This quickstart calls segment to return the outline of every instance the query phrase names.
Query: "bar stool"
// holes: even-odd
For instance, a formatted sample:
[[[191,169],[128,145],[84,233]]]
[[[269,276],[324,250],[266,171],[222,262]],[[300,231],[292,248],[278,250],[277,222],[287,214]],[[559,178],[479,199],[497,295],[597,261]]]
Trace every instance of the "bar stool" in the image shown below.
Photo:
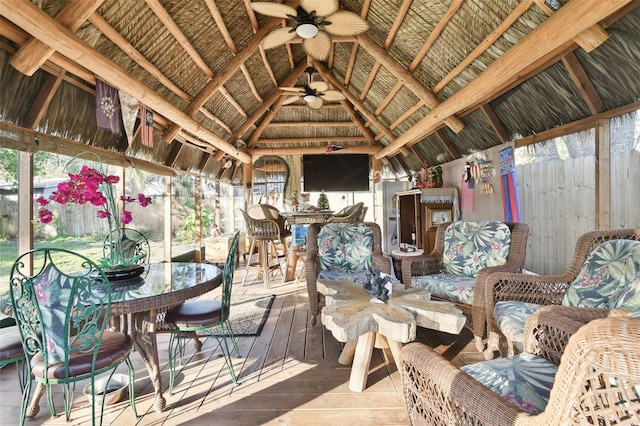
[[[278,256],[275,242],[280,240],[279,227],[277,222],[269,219],[256,219],[251,217],[243,210],[241,210],[247,227],[247,236],[251,241],[249,255],[242,284],[243,287],[250,269],[257,269],[259,274],[262,274],[265,289],[270,288],[270,274],[274,269],[279,271],[284,282],[284,275],[282,271]],[[255,249],[258,254],[258,258],[257,262],[250,262]]]

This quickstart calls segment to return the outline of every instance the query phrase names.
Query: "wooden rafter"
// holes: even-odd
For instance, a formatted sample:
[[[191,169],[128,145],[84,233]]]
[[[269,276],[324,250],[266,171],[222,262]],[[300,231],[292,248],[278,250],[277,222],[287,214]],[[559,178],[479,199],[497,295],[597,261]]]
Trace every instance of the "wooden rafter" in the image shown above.
[[[275,122],[271,121],[268,126],[271,127],[307,127],[311,126],[322,127],[355,127],[358,125],[352,121],[311,121],[289,122]]]
[[[293,145],[301,143],[320,143],[325,142],[348,143],[367,142],[367,138],[360,136],[326,136],[324,137],[307,137],[285,138],[276,138],[258,139],[257,144],[271,143],[272,144],[289,144]]]
[[[366,97],[369,91],[372,86],[376,76],[382,64],[378,61],[376,61],[372,67],[366,82],[359,97],[359,99],[363,102]]]
[[[152,110],[161,110],[171,120],[178,123],[188,131],[205,141],[209,145],[226,151],[231,155],[244,161],[250,161],[250,157],[237,153],[234,147],[187,116],[157,93],[151,90],[103,55],[96,51],[66,28],[62,26],[41,10],[29,2],[17,0],[4,0],[3,15],[31,34],[73,61],[80,62],[89,70],[95,74],[103,76],[107,83],[130,94],[138,99],[143,99]]]
[[[531,6],[534,0],[523,0],[514,9],[483,41],[478,44],[474,50],[439,82],[433,88],[433,93],[439,93],[445,86],[465,69],[501,37]]]
[[[488,103],[481,106],[481,109],[485,116],[485,117],[493,129],[497,137],[502,145],[510,140],[509,136],[504,127],[495,113],[495,112]]]
[[[212,16],[225,42],[233,55],[237,55],[237,48],[223,20],[219,10],[214,0],[205,0],[205,4],[209,9]],[[241,64],[240,68],[252,93],[258,102],[262,102],[263,100],[256,88],[253,80],[245,64]]]
[[[340,101],[340,103],[343,107],[351,119],[353,124],[357,126],[362,134],[370,145],[376,145],[376,141],[374,140],[373,136],[367,127],[366,127],[349,102],[345,100]]]
[[[34,129],[38,126],[56,92],[63,80],[65,70],[61,70],[57,75],[53,74],[48,75],[36,98],[32,104],[27,114],[25,121],[25,126]]]
[[[296,155],[319,154],[327,154],[327,146],[318,146],[316,147],[298,147],[276,148],[255,148],[247,149],[246,153],[254,157],[257,157],[267,155]],[[330,153],[330,155],[357,154],[364,154],[375,155],[382,148],[368,145],[354,145],[350,146],[345,146],[340,150]]]
[[[30,76],[45,63],[54,52],[54,50],[39,40],[32,38],[25,42],[15,55],[12,58],[10,63],[15,69],[26,75]],[[58,23],[74,32],[80,27],[95,10],[99,7],[103,0],[72,0],[63,7],[55,18]]]
[[[278,18],[271,18],[267,23],[256,32],[247,42],[244,48],[239,51],[237,55],[232,58],[224,69],[215,76],[198,94],[184,111],[185,114],[192,117],[237,71],[240,67],[255,51],[258,47],[263,37],[265,36],[279,24],[281,20]],[[168,143],[176,136],[180,129],[179,125],[174,123],[163,136],[164,140]],[[291,3],[297,4],[299,2],[295,1]],[[236,139],[232,135],[232,140]]]
[[[103,35],[109,39],[142,68],[155,78],[163,85],[177,96],[189,103],[193,98],[176,85],[168,78],[153,64],[149,61],[125,38],[111,26],[110,26],[106,20],[95,11],[93,14],[89,16],[88,21],[101,31]],[[208,118],[224,129],[229,133],[232,133],[228,126],[221,120],[203,107],[199,111]]]
[[[405,68],[391,57],[382,46],[379,45],[366,34],[361,34],[357,36],[362,47],[375,57],[377,57],[384,66],[388,70],[409,89],[432,109],[436,108],[440,103],[433,93],[429,90]],[[464,123],[455,116],[444,117],[445,124],[457,133],[464,127]]]
[[[562,56],[562,62],[567,70],[577,88],[580,92],[582,97],[588,106],[591,113],[596,114],[605,110],[604,104],[595,87],[580,63],[576,55],[572,52]]]
[[[522,72],[553,51],[564,46],[578,34],[629,4],[633,0],[613,0],[606,2],[595,0],[584,0],[580,2],[568,2],[556,13],[526,36],[494,62],[481,74],[470,83],[430,112],[410,129],[376,155],[379,157],[389,155],[407,143],[415,143],[431,133],[437,128],[443,117],[462,111],[475,104],[494,95],[500,87],[520,78]]]
[[[461,158],[461,154],[459,152],[451,142],[441,130],[436,130],[435,134],[437,138],[445,149],[453,159]]]

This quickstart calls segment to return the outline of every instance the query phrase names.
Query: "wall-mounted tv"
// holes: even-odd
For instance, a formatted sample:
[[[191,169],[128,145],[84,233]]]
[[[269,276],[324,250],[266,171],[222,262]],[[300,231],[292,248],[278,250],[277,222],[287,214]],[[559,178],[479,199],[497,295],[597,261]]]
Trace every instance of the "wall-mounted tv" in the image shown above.
[[[330,154],[326,155],[303,155],[303,187],[305,192],[336,191],[369,191],[369,155],[365,154]]]

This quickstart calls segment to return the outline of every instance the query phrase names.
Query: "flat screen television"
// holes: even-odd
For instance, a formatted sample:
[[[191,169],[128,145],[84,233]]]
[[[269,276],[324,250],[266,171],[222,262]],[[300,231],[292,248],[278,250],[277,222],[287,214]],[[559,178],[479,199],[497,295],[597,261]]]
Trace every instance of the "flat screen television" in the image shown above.
[[[303,187],[305,192],[338,191],[369,191],[369,154],[331,154],[329,155],[303,155]]]

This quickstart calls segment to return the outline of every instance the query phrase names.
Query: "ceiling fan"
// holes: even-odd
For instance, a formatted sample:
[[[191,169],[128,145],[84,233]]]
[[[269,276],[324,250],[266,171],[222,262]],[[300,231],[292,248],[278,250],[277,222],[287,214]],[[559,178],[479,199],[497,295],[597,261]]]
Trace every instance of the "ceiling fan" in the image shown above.
[[[301,99],[305,101],[310,108],[317,109],[321,108],[325,101],[340,101],[346,99],[345,95],[341,91],[329,89],[329,87],[324,81],[312,81],[312,75],[316,70],[312,67],[308,67],[305,71],[307,74],[307,82],[304,87],[280,87],[281,90],[288,92],[296,92],[297,94],[290,96],[284,100],[283,105],[291,104]]]
[[[265,2],[255,2],[250,4],[254,11],[264,15],[291,20],[295,22],[294,26],[277,29],[268,34],[262,41],[262,48],[267,49],[282,45],[291,40],[297,35],[303,38],[302,46],[305,52],[314,59],[322,61],[327,60],[331,47],[331,35],[342,36],[352,36],[366,32],[369,28],[368,23],[355,13],[349,11],[339,10],[338,0],[301,0],[298,9],[282,4]]]

